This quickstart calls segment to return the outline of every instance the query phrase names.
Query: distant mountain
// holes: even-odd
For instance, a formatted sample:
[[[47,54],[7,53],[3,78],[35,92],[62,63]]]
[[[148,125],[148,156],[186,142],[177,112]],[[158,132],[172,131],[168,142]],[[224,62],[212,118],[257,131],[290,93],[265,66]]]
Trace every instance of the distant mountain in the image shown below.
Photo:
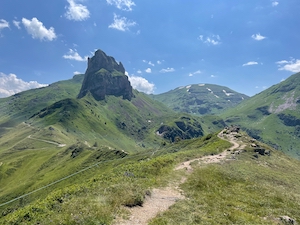
[[[191,85],[180,87],[162,94],[154,95],[150,95],[152,99],[154,99],[163,103],[172,109],[178,112],[182,112],[196,114],[200,115],[211,114],[218,114],[226,109],[234,107],[241,102],[249,98],[248,96],[234,91],[226,87],[217,85],[209,84],[195,84]]]
[[[230,109],[222,115],[228,124],[239,124],[253,137],[262,140],[270,145],[287,153],[292,156],[300,158],[300,80],[300,73],[297,73],[278,84],[273,86],[266,90],[241,103],[241,104],[234,108]]]

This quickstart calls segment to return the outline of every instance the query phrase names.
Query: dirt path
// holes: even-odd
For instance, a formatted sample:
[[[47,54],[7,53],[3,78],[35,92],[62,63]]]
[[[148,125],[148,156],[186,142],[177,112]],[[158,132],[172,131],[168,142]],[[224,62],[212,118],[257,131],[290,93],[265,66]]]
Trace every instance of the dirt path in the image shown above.
[[[162,212],[166,210],[177,201],[181,199],[184,199],[184,197],[176,187],[165,187],[167,188],[157,189],[153,189],[151,193],[151,196],[147,196],[143,205],[144,206],[133,207],[135,208],[129,208],[130,213],[130,217],[128,220],[124,220],[120,219],[121,220],[116,221],[115,225],[144,225],[148,224],[148,221],[153,218],[160,212]]]
[[[31,137],[31,136],[30,134],[27,138],[39,141],[51,144],[55,145],[59,147],[63,147],[67,145],[65,144],[61,144],[54,142],[46,140],[35,138]]]
[[[120,218],[115,221],[114,225],[147,225],[149,220],[155,217],[157,214],[166,210],[177,201],[185,198],[182,192],[179,187],[180,184],[184,183],[187,178],[183,176],[178,184],[174,184],[164,188],[152,189],[151,196],[147,196],[144,202],[143,206],[128,208],[130,212],[130,218],[126,220]],[[240,146],[235,137],[235,133],[226,134],[222,130],[218,135],[219,138],[226,140],[233,144],[229,149],[230,151],[227,150],[219,154],[206,156],[199,158],[187,161],[175,167],[174,171],[185,169],[187,173],[191,173],[193,169],[192,168],[191,163],[198,161],[199,164],[205,164],[218,163],[226,159],[227,155],[231,152],[239,148],[244,148],[244,146]]]

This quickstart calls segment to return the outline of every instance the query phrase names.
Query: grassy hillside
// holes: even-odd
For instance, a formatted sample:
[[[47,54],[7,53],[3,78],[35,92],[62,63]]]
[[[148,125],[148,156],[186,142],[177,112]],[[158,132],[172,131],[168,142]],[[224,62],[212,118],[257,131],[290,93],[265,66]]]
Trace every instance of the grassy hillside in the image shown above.
[[[116,217],[129,215],[126,207],[142,205],[146,195],[150,194],[153,187],[165,186],[173,180],[179,179],[185,171],[173,171],[174,166],[186,160],[200,157],[204,155],[215,154],[224,150],[231,146],[228,142],[221,140],[215,135],[211,135],[201,138],[182,141],[145,153],[141,153],[129,156],[119,157],[109,155],[103,156],[104,161],[96,166],[69,179],[56,184],[17,201],[1,207],[1,213],[0,224],[112,224]],[[167,211],[159,215],[150,222],[150,224],[280,224],[279,216],[289,216],[297,221],[300,220],[299,196],[300,184],[298,180],[300,163],[269,147],[258,142],[256,143],[271,151],[271,156],[252,157],[254,153],[250,146],[250,139],[246,136],[239,136],[247,146],[244,152],[236,156],[236,160],[229,160],[221,164],[201,165],[193,164],[194,171],[181,186],[186,198],[177,202]],[[79,157],[71,160],[77,161]]]
[[[47,106],[63,99],[68,98],[76,98],[79,92],[84,77],[83,73],[79,75],[75,75],[71,80],[60,81],[43,88],[33,89],[19,93],[9,97],[0,99],[0,133],[6,129],[12,127],[21,122],[26,120],[35,113]]]
[[[150,97],[154,99],[163,103],[174,110],[178,112],[182,112],[195,114],[199,115],[214,114],[218,114],[229,108],[231,108],[235,106],[244,100],[250,98],[243,94],[238,93],[226,87],[221,86],[217,85],[207,84],[195,84],[177,88],[168,92],[157,95],[150,95]]]
[[[12,110],[17,103],[25,107],[23,113],[18,113],[17,108],[8,118],[16,122],[8,125],[4,123],[0,143],[0,179],[1,183],[0,192],[0,200],[5,201],[26,193],[81,170],[96,163],[109,159],[121,158],[127,155],[142,152],[154,151],[161,146],[165,146],[174,141],[176,136],[176,141],[188,138],[194,138],[223,128],[224,124],[220,118],[213,116],[205,118],[195,117],[188,115],[175,113],[164,105],[151,99],[145,94],[134,91],[135,97],[130,101],[122,99],[122,97],[108,96],[102,101],[96,101],[90,94],[81,99],[71,98],[76,93],[68,94],[68,98],[62,99],[69,88],[75,87],[79,81],[70,80],[65,82],[58,83],[49,87],[54,86],[64,87],[58,102],[51,103],[55,98],[50,96],[47,103],[42,101],[47,96],[48,88],[34,90],[35,95],[30,92],[20,93],[20,98],[12,98]],[[36,112],[27,112],[26,103],[31,102],[30,97],[39,96],[35,106]],[[161,126],[168,126],[170,130],[165,132],[170,139],[156,133]],[[59,96],[60,90],[56,91],[55,96]],[[42,108],[46,103],[46,107]]]
[[[243,102],[236,107],[229,110],[222,115],[227,124],[238,124],[246,130],[252,136],[263,141],[284,152],[294,157],[300,158],[300,113],[299,115],[300,107],[300,73],[297,73],[286,80],[278,84],[273,86],[266,90]]]

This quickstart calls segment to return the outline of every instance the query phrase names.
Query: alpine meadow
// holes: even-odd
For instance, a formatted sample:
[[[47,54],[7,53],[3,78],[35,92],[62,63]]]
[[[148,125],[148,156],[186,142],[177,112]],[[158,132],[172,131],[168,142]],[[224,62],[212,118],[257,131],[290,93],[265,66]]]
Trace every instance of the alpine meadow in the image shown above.
[[[44,87],[25,91],[0,99],[0,224],[177,224],[297,224],[300,220],[300,150],[300,115],[300,81],[298,73],[252,97],[237,92],[223,86],[202,83],[183,86],[159,95],[146,94],[133,88],[122,63],[98,49],[88,61],[85,74],[74,75],[72,79],[57,82]]]

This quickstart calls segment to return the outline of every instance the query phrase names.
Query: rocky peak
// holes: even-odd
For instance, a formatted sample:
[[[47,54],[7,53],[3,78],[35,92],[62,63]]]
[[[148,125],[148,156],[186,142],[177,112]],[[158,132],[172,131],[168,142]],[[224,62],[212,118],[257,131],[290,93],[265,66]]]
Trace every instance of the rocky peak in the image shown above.
[[[132,88],[129,81],[127,76],[125,74],[125,70],[121,62],[117,63],[113,57],[106,55],[102,50],[97,50],[92,58],[88,58],[88,66],[86,71],[80,92],[78,95],[78,98],[83,98],[89,91],[96,100],[104,100],[106,95],[123,96],[123,98],[129,100],[133,97]]]

